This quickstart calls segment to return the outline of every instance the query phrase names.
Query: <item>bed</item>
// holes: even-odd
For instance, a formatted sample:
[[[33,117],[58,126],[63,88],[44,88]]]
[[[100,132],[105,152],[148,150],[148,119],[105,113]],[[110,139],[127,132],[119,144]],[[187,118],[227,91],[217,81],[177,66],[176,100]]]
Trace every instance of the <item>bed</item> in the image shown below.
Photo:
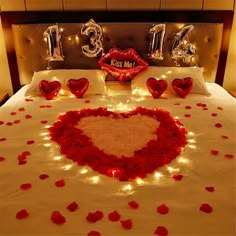
[[[43,13],[31,12],[25,13],[1,13],[5,35],[14,94],[0,109],[0,235],[85,235],[94,236],[105,235],[110,236],[133,235],[137,236],[158,235],[181,235],[231,236],[235,235],[235,170],[236,100],[222,86],[227,53],[228,41],[226,35],[229,31],[232,23],[232,12],[207,12],[184,12],[175,17],[174,12],[151,13],[147,12],[131,12],[128,18],[127,12],[99,13]],[[92,19],[94,24],[103,28],[102,53],[98,55],[94,48],[90,48],[91,57],[82,52],[82,46],[88,44],[88,38],[82,38],[81,28]],[[49,41],[44,41],[44,32],[51,26],[62,27],[60,51],[61,60],[52,60],[47,60],[49,45]],[[173,57],[173,40],[181,28],[193,24],[193,29],[186,39],[195,50],[189,51],[177,61]],[[165,29],[163,40],[157,39],[158,54],[153,54],[151,27],[164,25]],[[137,14],[143,14],[143,19],[137,19]],[[110,69],[112,59],[115,68]],[[80,40],[76,42],[76,35]]]

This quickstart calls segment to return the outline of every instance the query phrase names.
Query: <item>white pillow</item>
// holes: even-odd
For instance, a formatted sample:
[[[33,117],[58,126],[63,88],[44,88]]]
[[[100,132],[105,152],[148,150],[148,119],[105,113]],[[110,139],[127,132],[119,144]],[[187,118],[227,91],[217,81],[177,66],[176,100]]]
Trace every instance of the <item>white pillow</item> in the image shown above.
[[[168,83],[168,87],[165,93],[175,93],[171,85],[172,81],[177,78],[182,79],[186,77],[191,77],[193,80],[193,85],[192,89],[190,93],[195,94],[211,95],[207,88],[203,75],[203,68],[197,67],[165,67],[149,66],[145,71],[141,72],[136,76],[135,76],[131,82],[131,86],[132,94],[135,95],[142,95],[144,96],[151,95],[146,85],[146,82],[148,78],[153,77],[157,79],[164,79]]]
[[[86,94],[105,94],[106,92],[105,78],[107,74],[105,71],[97,69],[59,69],[57,70],[46,70],[35,72],[34,72],[31,83],[30,83],[28,88],[26,91],[25,95],[28,96],[41,96],[41,94],[39,88],[39,84],[41,80],[53,81],[55,80],[59,81],[64,92],[62,91],[58,94],[63,95],[68,95],[69,91],[69,90],[67,86],[67,81],[70,79],[76,79],[85,78],[89,80],[89,86],[87,92],[86,90]]]

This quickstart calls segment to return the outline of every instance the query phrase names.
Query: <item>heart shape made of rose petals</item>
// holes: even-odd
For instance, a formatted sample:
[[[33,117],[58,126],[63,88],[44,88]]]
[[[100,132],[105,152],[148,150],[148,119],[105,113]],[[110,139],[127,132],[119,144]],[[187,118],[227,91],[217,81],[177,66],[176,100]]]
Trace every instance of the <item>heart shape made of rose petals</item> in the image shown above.
[[[153,97],[153,98],[157,98],[161,96],[167,88],[168,86],[167,82],[164,80],[163,79],[159,80],[152,77],[151,77],[146,81],[146,85],[149,91]]]
[[[84,78],[79,78],[81,79],[69,79],[67,83],[67,86],[72,94],[73,94],[78,98],[82,98],[85,93],[87,90],[89,86],[89,82],[88,79]]]
[[[60,146],[60,150],[67,158],[77,162],[79,166],[89,166],[95,171],[113,178],[119,178],[120,181],[125,181],[139,177],[144,178],[149,173],[153,173],[156,169],[169,163],[177,157],[181,153],[181,149],[187,144],[186,136],[186,131],[180,122],[170,116],[169,112],[159,109],[150,109],[138,107],[134,110],[127,112],[114,112],[110,111],[105,108],[100,107],[95,109],[84,109],[77,111],[70,111],[58,117],[57,121],[49,128],[51,139]],[[120,133],[120,126],[127,126],[121,120],[131,119],[131,123],[134,129],[138,128],[144,124],[138,120],[140,116],[145,116],[147,120],[152,119],[151,126],[156,122],[154,132],[150,128],[151,136],[148,135],[145,141],[141,141],[140,145],[134,147],[135,150],[128,150],[128,156],[124,155],[118,155],[115,153],[107,153],[107,150],[103,150],[103,146],[98,147],[94,141],[97,137],[89,137],[92,132],[93,128],[97,126],[96,119],[100,119],[105,123],[104,119],[113,120],[112,126],[117,124],[116,132],[114,128],[111,133],[108,125],[106,129],[101,129],[97,132],[109,132],[111,136],[114,132],[120,136],[114,139],[113,143],[119,143],[119,147],[131,145],[131,142],[121,138],[128,133]],[[90,131],[84,131],[83,126],[84,118],[93,120],[88,123],[86,120],[86,126],[89,124]],[[143,130],[146,126],[138,132],[135,138],[142,136]],[[110,145],[109,138],[104,144]],[[132,141],[137,142],[136,139]]]
[[[40,81],[39,85],[39,89],[42,95],[48,100],[50,100],[58,94],[61,88],[61,85],[59,81],[50,81],[52,82],[45,80],[41,80],[43,81]]]
[[[183,98],[184,98],[189,94],[192,89],[193,85],[193,79],[191,77],[187,77],[183,79],[179,79],[179,78],[173,80],[171,85],[172,85],[173,90],[177,93],[176,94]]]

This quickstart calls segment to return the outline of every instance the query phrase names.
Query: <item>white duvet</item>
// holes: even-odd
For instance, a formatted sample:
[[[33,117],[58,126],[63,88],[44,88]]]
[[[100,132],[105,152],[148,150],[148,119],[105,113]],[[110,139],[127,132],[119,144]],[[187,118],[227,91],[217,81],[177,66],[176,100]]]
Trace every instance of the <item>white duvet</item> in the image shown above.
[[[150,96],[145,97],[125,95],[108,96],[90,95],[80,99],[66,97],[48,101],[41,97],[24,97],[26,87],[24,87],[0,108],[0,235],[77,235],[88,235],[94,231],[101,235],[114,236],[126,236],[131,235],[140,236],[161,235],[157,228],[162,226],[168,231],[168,235],[182,236],[186,235],[203,236],[232,236],[236,234],[235,226],[236,214],[235,188],[236,128],[236,100],[218,85],[209,82],[207,86],[212,96],[189,94],[186,99],[179,98],[173,95],[165,98],[154,99]],[[183,124],[187,131],[188,143],[177,158],[169,164],[157,170],[146,178],[123,182],[100,174],[85,166],[79,166],[60,153],[60,149],[56,143],[50,140],[48,129],[56,121],[58,116],[68,111],[89,108],[105,107],[110,110],[119,112],[133,109],[139,106],[149,108],[160,108],[166,110]],[[126,138],[119,140],[119,145],[114,145],[117,141],[112,140],[113,135],[119,128],[119,124],[105,124],[104,128],[95,132],[101,133],[103,129],[107,145],[100,147],[109,152],[121,152],[126,151],[130,154],[147,140],[152,138],[152,127],[158,124],[150,120],[141,120],[146,126],[133,134],[137,139],[137,144],[129,141],[130,128],[124,129],[120,135]],[[60,225],[55,224],[50,220],[53,211],[59,211],[65,218],[65,223]],[[103,218],[95,223],[89,222],[86,218],[89,212],[99,211],[103,212]],[[93,126],[96,120],[85,121],[88,136],[93,136]],[[119,221],[113,222],[107,216],[114,211],[118,211],[121,217]],[[29,216],[23,219],[16,219],[16,213],[23,209],[27,210]],[[66,206],[75,201],[79,206],[76,211],[70,212]],[[132,227],[129,229],[123,228],[121,221],[132,220]],[[121,124],[121,126],[139,125],[140,120],[137,116],[130,124]],[[210,207],[212,211],[207,213],[201,210],[201,206]],[[135,209],[128,204],[133,200],[140,206]],[[99,136],[95,134],[92,140],[99,146]],[[158,210],[161,205],[169,209],[165,215],[163,210]],[[119,150],[125,145],[129,147],[124,150]],[[143,136],[143,141],[138,140],[138,136]],[[114,128],[109,130],[110,125]]]

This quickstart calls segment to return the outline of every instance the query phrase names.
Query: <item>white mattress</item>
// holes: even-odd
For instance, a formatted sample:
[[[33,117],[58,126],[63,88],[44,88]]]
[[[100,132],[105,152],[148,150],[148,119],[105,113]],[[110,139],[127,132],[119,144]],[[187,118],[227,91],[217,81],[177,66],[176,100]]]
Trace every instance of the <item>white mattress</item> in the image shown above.
[[[24,96],[26,85],[0,108],[0,181],[0,235],[86,235],[93,230],[108,236],[120,236],[125,235],[146,236],[153,235],[158,226],[164,226],[171,235],[181,236],[185,235],[204,236],[232,236],[236,234],[235,225],[236,206],[235,195],[235,163],[236,151],[235,147],[236,129],[236,100],[232,97],[221,87],[213,83],[208,83],[208,88],[213,95],[209,96],[190,94],[184,99],[171,96],[166,99],[125,95],[109,96],[86,96],[82,99],[66,98],[48,101],[39,97],[26,101]],[[56,120],[59,115],[71,110],[78,110],[84,108],[106,107],[111,110],[118,111],[130,110],[138,106],[149,108],[161,108],[166,110],[183,124],[187,131],[188,143],[178,158],[146,178],[133,181],[121,181],[99,174],[86,167],[81,167],[61,154],[57,144],[49,139],[48,129]],[[131,229],[124,229],[119,222],[111,222],[107,215],[115,210],[119,212],[122,220],[132,219],[133,225]],[[61,225],[53,224],[50,218],[54,210],[60,211],[67,221]],[[103,219],[95,223],[91,223],[86,220],[88,212],[102,211],[104,215]],[[27,150],[32,154],[27,157],[27,164],[18,165],[18,156]],[[27,209],[29,216],[23,220],[16,219],[16,213],[22,209]],[[169,207],[169,213],[164,215],[157,212],[157,207],[163,204]],[[79,209],[74,212],[68,211],[66,207],[73,201],[78,203]],[[209,204],[213,210],[210,214],[199,210],[201,204]],[[62,179],[65,181],[65,186],[60,188],[55,186],[55,182]],[[140,205],[137,209],[131,208],[128,203],[134,200]],[[29,183],[33,186],[27,190],[23,190],[19,187],[25,183]],[[174,174],[179,174],[183,177],[179,182],[172,178]],[[49,178],[42,180],[38,177],[42,174],[47,174]],[[29,140],[34,140],[34,144],[26,144]],[[218,123],[223,125],[218,128],[214,125]]]

